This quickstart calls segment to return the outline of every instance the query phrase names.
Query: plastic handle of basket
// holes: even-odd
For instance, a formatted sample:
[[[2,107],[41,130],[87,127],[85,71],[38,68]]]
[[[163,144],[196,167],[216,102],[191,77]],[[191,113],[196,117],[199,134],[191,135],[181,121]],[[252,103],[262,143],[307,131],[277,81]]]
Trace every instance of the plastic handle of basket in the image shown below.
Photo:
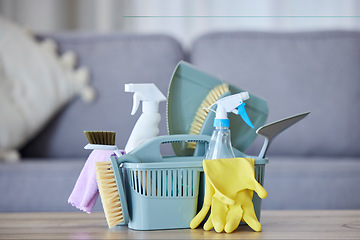
[[[141,163],[141,160],[139,159],[135,156],[131,154],[126,154],[121,156],[117,158],[116,159],[118,167],[121,163],[129,162],[134,163]]]
[[[160,149],[160,145],[165,143],[186,142],[205,142],[209,143],[210,139],[210,136],[206,135],[196,135],[184,134],[180,134],[178,135],[174,135],[158,136],[147,141],[129,153],[127,154],[129,155],[133,155],[140,159],[144,162],[153,162],[161,160],[163,157],[161,156]]]

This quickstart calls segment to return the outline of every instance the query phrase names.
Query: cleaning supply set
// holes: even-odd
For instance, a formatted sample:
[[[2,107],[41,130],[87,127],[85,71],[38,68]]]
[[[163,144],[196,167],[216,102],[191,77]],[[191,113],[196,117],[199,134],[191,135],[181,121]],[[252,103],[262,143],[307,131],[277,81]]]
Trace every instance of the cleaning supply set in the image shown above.
[[[129,228],[139,230],[167,229],[197,227],[209,215],[204,225],[205,230],[233,232],[241,222],[246,223],[256,231],[261,231],[260,217],[261,199],[267,196],[266,190],[262,187],[264,179],[264,169],[269,160],[265,158],[266,149],[259,157],[249,156],[241,152],[247,148],[258,134],[266,137],[263,149],[267,147],[272,137],[304,117],[299,115],[291,120],[286,119],[263,127],[267,117],[268,109],[266,101],[233,86],[185,62],[180,62],[174,71],[166,98],[154,84],[125,84],[125,92],[134,92],[132,114],[136,113],[141,100],[143,112],[136,123],[123,152],[117,149],[114,133],[104,132],[96,133],[86,132],[89,142],[85,149],[94,149],[90,156],[96,151],[107,152],[106,160],[100,158],[92,161],[96,174],[97,183],[109,228],[127,224]],[[159,102],[167,100],[167,116],[168,136],[158,136],[158,125],[161,118],[158,109]],[[170,142],[176,156],[162,156],[159,146]],[[237,119],[234,115],[240,115],[243,120]]]

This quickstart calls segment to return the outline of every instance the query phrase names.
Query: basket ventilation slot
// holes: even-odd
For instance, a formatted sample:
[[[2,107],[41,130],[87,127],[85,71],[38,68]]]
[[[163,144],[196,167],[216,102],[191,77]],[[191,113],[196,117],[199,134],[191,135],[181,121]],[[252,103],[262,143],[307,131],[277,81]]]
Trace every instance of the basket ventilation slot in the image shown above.
[[[262,165],[256,165],[255,168],[255,176],[257,181],[262,185],[263,185],[264,177],[264,166]]]
[[[193,197],[198,194],[195,190],[194,184],[198,184],[195,180],[195,170],[189,169],[172,169],[146,170],[141,169],[137,170],[129,170],[128,175],[129,183],[132,189],[139,194],[144,196],[163,197]]]

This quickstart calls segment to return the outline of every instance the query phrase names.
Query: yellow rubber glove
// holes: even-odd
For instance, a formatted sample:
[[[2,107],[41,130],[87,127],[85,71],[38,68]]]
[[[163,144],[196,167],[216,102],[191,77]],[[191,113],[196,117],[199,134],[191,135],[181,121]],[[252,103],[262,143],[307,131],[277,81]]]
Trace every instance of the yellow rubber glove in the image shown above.
[[[190,223],[190,228],[194,229],[198,227],[200,224],[205,218],[210,208],[212,201],[213,196],[215,192],[215,191],[210,182],[209,182],[207,177],[205,175],[205,191],[203,204],[202,208],[192,220]]]
[[[228,205],[218,200],[213,201],[213,203],[210,216],[204,225],[204,230],[208,231],[215,227],[215,232],[222,232],[224,229],[226,233],[230,233],[237,229],[239,225],[241,220],[246,223],[255,231],[261,231],[261,225],[256,216],[252,202],[253,192],[252,190],[243,190],[237,193],[235,204],[233,205]],[[218,199],[214,197],[213,199]]]
[[[203,160],[203,166],[205,174],[205,190],[204,203],[201,210],[190,223],[190,228],[195,228],[202,222],[209,210],[211,204],[211,214],[204,226],[204,230],[209,230],[214,227],[216,232],[221,232],[225,228],[226,232],[231,232],[236,229],[240,221],[243,217],[243,212],[242,207],[247,209],[245,211],[247,221],[244,219],[255,231],[259,231],[258,222],[255,215],[252,214],[253,210],[252,199],[253,190],[255,190],[261,198],[265,198],[267,194],[265,189],[256,181],[254,169],[254,159],[244,158],[236,158],[232,159]],[[248,190],[248,193],[239,193],[244,190]],[[254,215],[255,217],[255,221],[252,220]]]
[[[228,213],[229,209],[228,205],[222,202],[218,199],[215,197],[213,197],[212,200],[211,212],[208,219],[205,224],[204,223],[203,229],[207,231],[211,230],[214,227],[215,231],[219,233],[222,232],[225,226],[226,222],[226,217]]]
[[[239,225],[241,220],[244,222],[255,231],[260,232],[262,227],[256,216],[252,200],[253,196],[253,190],[244,190],[237,193],[235,205],[229,206],[229,210],[227,215],[225,228],[225,232],[230,233],[237,229]]]
[[[231,205],[235,204],[235,199],[238,192],[246,189],[253,190],[257,192],[260,198],[265,198],[267,194],[266,190],[257,182],[255,178],[254,163],[254,158],[230,158],[227,159],[203,160],[203,166],[205,174],[208,179],[215,190],[215,195],[218,199],[227,204]]]

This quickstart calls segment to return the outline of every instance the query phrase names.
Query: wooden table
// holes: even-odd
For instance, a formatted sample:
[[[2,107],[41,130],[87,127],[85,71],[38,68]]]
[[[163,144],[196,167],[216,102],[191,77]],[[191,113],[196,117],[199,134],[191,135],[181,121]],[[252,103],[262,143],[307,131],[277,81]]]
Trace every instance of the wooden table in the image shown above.
[[[174,230],[150,231],[139,231],[131,230],[124,226],[118,228],[110,231],[107,227],[103,213],[96,213],[88,214],[80,212],[66,213],[0,213],[0,239],[360,239],[360,210],[330,210],[328,211],[320,210],[318,211],[262,211],[262,217],[261,221],[263,228],[262,232],[254,232],[247,226],[241,226],[234,232],[230,234],[205,231],[201,228],[193,230],[188,229]]]

